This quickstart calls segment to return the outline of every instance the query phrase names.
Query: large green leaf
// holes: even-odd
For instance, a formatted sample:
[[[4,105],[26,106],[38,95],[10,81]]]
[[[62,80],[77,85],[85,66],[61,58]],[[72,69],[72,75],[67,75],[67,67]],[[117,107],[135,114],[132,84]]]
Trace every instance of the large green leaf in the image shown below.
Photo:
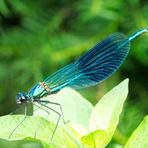
[[[113,135],[119,121],[119,116],[123,107],[123,105],[127,96],[128,92],[128,79],[125,80],[115,87],[104,96],[102,98],[97,104],[94,108],[91,114],[90,121],[90,126],[89,124],[90,130],[91,132],[87,135],[83,137],[82,136],[82,141],[86,146],[87,147],[94,147],[101,148],[106,146],[110,141]]]
[[[58,148],[69,147],[78,147],[79,144],[74,137],[73,137],[61,127],[58,128],[55,135],[53,140],[50,139],[52,135],[55,125],[47,120],[41,117],[30,116],[27,116],[26,120],[17,128],[11,136],[12,137],[9,137],[14,128],[23,120],[24,116],[22,115],[9,115],[1,117],[0,118],[0,138],[10,140],[22,140],[22,139],[34,141],[39,141],[45,144],[47,145],[45,146],[53,146]]]
[[[130,137],[129,140],[128,140],[126,145],[125,148],[147,148],[148,146],[148,114],[141,123],[133,133]]]
[[[54,112],[41,105],[39,109],[35,108],[34,116],[27,116],[26,120],[16,129],[10,138],[8,138],[11,133],[16,126],[22,121],[24,116],[20,115],[12,115],[4,116],[0,118],[0,127],[1,131],[0,134],[0,138],[10,140],[18,140],[23,139],[36,141],[40,141],[44,147],[57,147],[61,148],[66,147],[83,147],[79,139],[82,137],[83,144],[87,147],[105,147],[109,142],[114,132],[119,120],[119,116],[123,106],[123,104],[127,96],[128,90],[128,80],[126,80],[114,88],[102,98],[100,102],[93,108],[93,107],[90,103],[74,90],[67,88],[64,89],[58,93],[54,95],[49,96],[45,98],[42,98],[42,100],[48,100],[57,103],[61,104],[66,122],[68,120],[70,121],[66,124],[62,124],[62,117],[60,123],[56,131],[52,143],[50,140],[56,124],[57,123],[58,115]],[[58,112],[61,113],[60,109],[58,105],[54,105],[49,103],[47,106],[52,108]],[[39,103],[35,105],[40,105]]]

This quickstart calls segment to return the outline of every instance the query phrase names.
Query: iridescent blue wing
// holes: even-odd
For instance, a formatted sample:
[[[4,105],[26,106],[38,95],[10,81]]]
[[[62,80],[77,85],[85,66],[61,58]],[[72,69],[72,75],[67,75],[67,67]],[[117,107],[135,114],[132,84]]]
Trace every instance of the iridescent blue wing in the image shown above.
[[[124,34],[120,33],[114,33],[100,43],[96,45],[90,50],[85,54],[73,63],[70,64],[62,68],[45,79],[44,81],[50,88],[53,93],[57,91],[58,91],[64,87],[71,87],[75,89],[79,89],[95,85],[107,78],[116,71],[125,59],[127,57],[130,47],[130,42],[126,36]]]

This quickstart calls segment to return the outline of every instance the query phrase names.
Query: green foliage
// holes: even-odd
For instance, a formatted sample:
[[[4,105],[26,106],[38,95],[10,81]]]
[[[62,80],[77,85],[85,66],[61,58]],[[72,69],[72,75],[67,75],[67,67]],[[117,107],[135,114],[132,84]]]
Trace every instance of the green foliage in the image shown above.
[[[148,134],[148,116],[146,116],[142,122],[133,133],[130,137],[129,140],[128,140],[126,145],[125,148],[135,147],[136,148],[136,147],[147,148],[148,144],[148,138],[147,140]]]
[[[128,78],[121,83],[115,87],[104,96],[102,98],[94,107],[84,98],[74,90],[67,88],[64,89],[57,94],[50,96],[46,98],[52,100],[53,98],[55,102],[61,100],[62,105],[64,113],[64,117],[70,121],[66,124],[60,123],[60,126],[58,127],[52,140],[48,137],[51,137],[57,120],[54,115],[49,117],[43,109],[46,108],[39,109],[35,112],[34,116],[28,116],[25,120],[14,132],[10,137],[10,135],[14,128],[24,119],[24,115],[9,115],[0,117],[0,138],[11,141],[22,140],[41,142],[43,145],[43,147],[51,147],[56,148],[71,147],[75,148],[79,147],[94,148],[102,148],[107,146],[111,140],[119,122],[119,117],[123,107],[123,105],[128,94]],[[147,138],[148,134],[147,121],[147,115],[139,126],[133,133],[130,137],[128,141],[124,141],[125,148],[136,148],[140,147],[142,148],[146,148],[148,144]],[[35,110],[38,108],[34,108]],[[58,110],[58,108],[55,109]]]
[[[49,147],[49,145],[53,145],[54,148],[55,147],[67,147],[71,146],[73,147],[77,147],[77,143],[75,143],[75,141],[64,129],[60,128],[56,131],[57,135],[55,139],[54,137],[54,141],[53,144],[50,142],[50,138],[55,126],[50,122],[49,122],[43,118],[39,117],[32,116],[28,117],[27,118],[22,125],[22,126],[19,127],[9,139],[8,138],[12,130],[17,126],[19,122],[23,120],[24,116],[22,115],[10,116],[12,115],[8,115],[0,118],[1,125],[1,138],[11,140],[22,140],[20,139],[35,141],[39,141],[45,144]],[[11,121],[11,125],[9,124]]]
[[[105,147],[110,141],[116,128],[119,121],[119,116],[121,112],[123,105],[128,93],[128,80],[126,80],[114,88],[104,96],[94,108],[90,117],[90,122],[89,122],[92,133],[82,139],[86,140],[85,141],[86,145],[88,144],[91,139],[92,142],[92,137],[94,142],[93,148],[94,147]]]
[[[111,140],[116,128],[119,121],[119,116],[128,93],[128,78],[121,83],[110,91],[97,103],[95,107],[94,107],[85,99],[81,96],[75,91],[71,89],[67,88],[64,89],[57,94],[47,97],[49,100],[55,99],[56,103],[61,97],[62,107],[63,107],[65,103],[64,112],[64,118],[71,120],[66,124],[61,124],[57,129],[52,141],[48,138],[51,137],[56,124],[55,115],[53,117],[51,114],[50,118],[45,114],[46,112],[40,109],[36,112],[34,116],[27,116],[26,120],[15,130],[13,134],[9,137],[14,128],[23,120],[24,116],[20,115],[9,115],[0,117],[0,127],[1,131],[0,134],[0,138],[12,141],[15,140],[20,140],[22,139],[32,141],[40,141],[44,147],[54,147],[60,148],[67,147],[71,147],[75,148],[80,147],[92,148],[96,147],[98,148],[102,148],[108,145]],[[144,120],[131,136],[126,145],[126,147],[131,147],[128,145],[132,145],[136,148],[138,144],[143,146],[141,139],[145,138],[147,133],[148,133],[146,123],[147,125],[147,117]],[[145,140],[144,144],[146,147],[147,143]],[[137,139],[138,139],[140,143],[137,143]]]

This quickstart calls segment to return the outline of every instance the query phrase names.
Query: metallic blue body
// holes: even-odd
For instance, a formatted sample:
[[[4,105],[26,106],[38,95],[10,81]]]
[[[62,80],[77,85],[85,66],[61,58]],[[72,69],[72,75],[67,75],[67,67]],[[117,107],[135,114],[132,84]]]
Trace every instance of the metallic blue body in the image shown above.
[[[50,92],[47,92],[45,88],[39,84],[35,85],[25,96],[27,100],[33,99],[32,100],[38,99],[47,95],[58,92],[60,90],[65,87],[70,87],[74,89],[79,89],[92,86],[97,84],[101,82],[107,78],[115,72],[120,66],[128,55],[130,48],[130,41],[132,40],[141,34],[145,32],[148,32],[148,29],[142,29],[131,36],[129,37],[126,36],[122,33],[115,33],[111,35],[107,38],[101,42],[97,44],[91,49],[81,57],[74,62],[60,69],[59,70],[48,77],[43,81],[50,89]],[[21,97],[18,95],[17,99]]]

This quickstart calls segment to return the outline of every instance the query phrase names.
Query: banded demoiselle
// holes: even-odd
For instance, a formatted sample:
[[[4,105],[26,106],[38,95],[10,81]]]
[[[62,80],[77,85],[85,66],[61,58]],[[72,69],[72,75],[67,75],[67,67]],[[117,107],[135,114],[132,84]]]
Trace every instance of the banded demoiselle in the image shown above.
[[[60,69],[51,75],[47,77],[44,81],[37,84],[26,93],[19,92],[16,100],[18,104],[25,104],[25,115],[23,120],[18,125],[11,133],[9,137],[13,134],[17,127],[25,120],[27,111],[26,105],[28,102],[32,102],[35,106],[34,101],[50,110],[54,111],[58,116],[59,117],[52,135],[51,139],[52,139],[54,135],[60,120],[62,114],[63,120],[64,121],[65,121],[61,105],[57,103],[52,102],[48,100],[41,100],[40,98],[56,93],[65,87],[70,87],[74,89],[81,89],[87,87],[93,86],[101,82],[106,79],[114,73],[120,66],[124,61],[128,54],[130,49],[130,42],[138,36],[145,32],[148,32],[148,28],[145,28],[135,33],[129,37],[128,37],[122,33],[118,32],[111,35],[105,39],[101,42],[97,44],[86,53],[79,58],[74,62]],[[60,107],[61,113],[61,114],[48,106],[47,106],[43,103],[49,103],[54,104]]]

